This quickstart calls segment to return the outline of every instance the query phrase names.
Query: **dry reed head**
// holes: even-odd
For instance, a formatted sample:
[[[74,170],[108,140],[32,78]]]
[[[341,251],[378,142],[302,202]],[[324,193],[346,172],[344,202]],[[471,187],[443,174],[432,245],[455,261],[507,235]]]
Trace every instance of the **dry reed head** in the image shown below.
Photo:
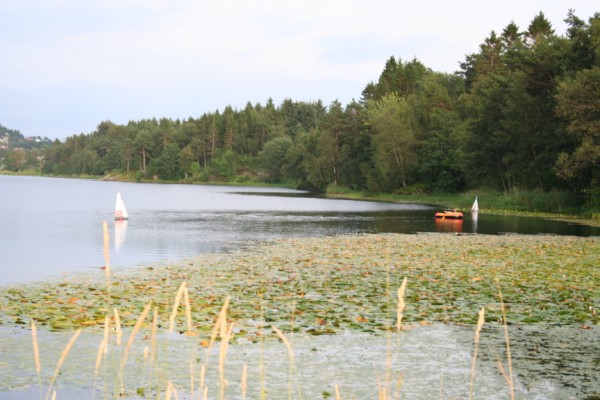
[[[476,367],[476,363],[478,351],[478,345],[480,337],[480,333],[485,321],[485,308],[482,308],[479,313],[477,325],[475,333],[475,347],[472,362],[470,380],[469,397],[467,398],[471,399],[473,393],[475,373]]]
[[[169,318],[169,332],[172,332],[175,328],[175,321],[177,313],[177,310],[180,304],[182,296],[186,286],[186,282],[184,281],[183,281],[178,290],[176,294],[171,314]]]
[[[131,333],[126,346],[124,350],[123,356],[121,364],[121,370],[123,370],[128,358],[129,352],[137,334],[141,328],[141,327],[149,312],[151,307],[151,303],[148,303],[145,307],[142,313],[138,318]]]
[[[293,349],[292,349],[291,345],[285,336],[277,327],[273,326],[272,325],[272,330],[275,332],[278,337],[285,345],[288,351],[290,359],[293,362],[295,358],[294,355]]]
[[[63,350],[55,368],[53,376],[49,384],[48,390],[46,398],[48,398],[52,390],[54,384],[59,374],[61,368],[69,353],[75,342],[81,333],[81,329],[78,329],[72,337],[65,348]]]
[[[403,313],[405,308],[405,299],[404,301],[405,292],[407,284],[407,278],[405,277],[399,289],[398,290],[398,296],[397,319],[397,331],[400,331],[403,317]]]
[[[225,389],[227,385],[227,382],[225,378],[225,361],[227,354],[230,338],[232,337],[232,333],[234,324],[233,322],[225,327],[224,333],[221,336],[220,350],[219,357],[219,366],[218,366],[220,386],[220,393],[219,400],[225,400]]]
[[[187,284],[185,280],[181,285],[176,294],[171,314],[169,320],[169,332],[172,332],[175,328],[177,313],[177,311],[180,305],[182,297],[184,302],[187,330],[187,332],[192,332],[192,323],[191,306],[189,296],[189,292],[187,288]]]
[[[217,318],[217,320],[213,328],[207,349],[207,353],[209,354],[218,334],[222,339],[225,335],[226,329],[227,311],[230,299],[231,297],[227,296],[220,312]]]
[[[104,325],[104,334],[103,339],[100,344],[98,350],[96,359],[95,370],[95,375],[97,376],[101,363],[102,357],[107,354],[108,349],[109,331],[109,324],[110,324],[108,316],[106,315]]]

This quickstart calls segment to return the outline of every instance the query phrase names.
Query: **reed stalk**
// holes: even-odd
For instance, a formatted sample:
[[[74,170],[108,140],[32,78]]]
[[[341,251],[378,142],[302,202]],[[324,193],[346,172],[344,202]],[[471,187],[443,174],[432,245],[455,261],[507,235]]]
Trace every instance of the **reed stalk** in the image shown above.
[[[242,400],[244,400],[246,399],[247,387],[247,364],[244,364],[242,371],[241,385],[241,394]]]
[[[170,400],[172,395],[174,396],[175,400],[179,400],[178,393],[175,387],[172,383],[171,381],[167,381],[167,387],[165,396],[166,400]]]
[[[58,377],[60,370],[68,355],[77,339],[81,333],[81,329],[78,329],[72,337],[66,346],[63,350],[55,368],[54,372],[49,385],[46,397],[48,399],[52,392],[53,386],[55,382]]]
[[[110,238],[108,230],[108,226],[106,220],[103,223],[103,252],[105,263],[104,269],[106,278],[107,286],[107,291],[110,287],[111,270],[110,265],[110,251],[109,253],[110,245]]]
[[[36,325],[34,320],[32,318],[31,322],[32,334],[32,345],[34,356],[34,362],[37,378],[38,379],[39,397],[42,398],[41,370],[41,364],[39,352],[39,344]]]
[[[36,324],[35,324],[34,320],[31,321],[32,335],[32,342],[34,357],[34,361],[36,373],[39,376],[41,372],[41,365],[39,353],[39,348],[38,341]]]
[[[476,364],[478,352],[478,346],[480,338],[480,333],[485,321],[484,314],[485,316],[485,308],[482,308],[479,313],[477,325],[475,333],[475,346],[474,351],[471,368],[470,380],[469,395],[468,399],[472,399],[474,385]]]
[[[104,323],[104,332],[103,339],[100,344],[97,353],[96,361],[95,366],[95,378],[97,377],[100,367],[103,356],[107,354],[108,347],[109,333],[109,319],[106,315]]]
[[[117,346],[121,346],[122,340],[122,329],[121,322],[118,310],[115,308],[113,309],[115,322],[116,338],[116,342]]]
[[[294,352],[290,343],[283,333],[276,327],[272,326],[272,330],[276,333],[277,337],[283,342],[287,349],[290,360],[289,374],[290,376],[288,386],[288,398],[291,400],[293,396],[293,378],[296,372],[295,357]],[[302,394],[298,385],[298,397],[302,399]]]
[[[400,373],[396,381],[396,389],[394,393],[394,397],[395,399],[399,399],[401,398],[400,393],[400,391],[402,387],[404,379],[404,375]]]
[[[339,386],[337,383],[334,387],[335,391],[335,399],[338,400],[342,400],[341,394],[340,391]]]
[[[190,396],[193,398],[195,390],[195,373],[193,357],[192,355],[189,361],[189,375],[190,383],[189,381],[190,387]]]
[[[220,345],[219,362],[218,368],[219,376],[219,383],[220,391],[219,400],[225,400],[225,392],[227,384],[225,377],[225,362],[229,345],[230,337],[231,339],[234,324],[232,323],[225,328],[220,336],[221,341]]]
[[[151,329],[151,342],[150,359],[152,363],[156,365],[158,360],[157,347],[157,341],[158,319],[158,311],[156,307],[154,310]]]
[[[202,363],[200,373],[199,390],[205,395],[200,399],[206,399],[207,397],[207,391],[208,389],[205,384],[206,365]]]
[[[512,360],[509,336],[507,320],[506,315],[506,309],[505,304],[503,300],[503,294],[500,285],[499,279],[496,276],[496,282],[498,287],[499,297],[501,308],[506,349],[507,357],[508,374],[505,370],[501,364],[501,371],[506,381],[509,386],[510,396],[511,400],[515,400],[515,394],[514,385],[512,364]]]
[[[223,337],[225,333],[226,329],[226,319],[228,306],[231,298],[227,296],[215,323],[208,343],[206,353],[207,351],[207,359],[206,363],[208,364],[208,361],[212,347],[216,340],[217,336]]]
[[[191,333],[193,329],[192,324],[191,303],[190,304],[189,292],[187,286],[184,288],[183,295],[184,299],[185,311],[187,327],[187,332]]]
[[[130,335],[127,343],[123,353],[120,369],[121,387],[121,394],[124,394],[124,370],[129,354],[131,348],[135,339],[135,337],[139,331],[151,308],[151,303],[148,303],[145,307],[142,313],[136,322]]]

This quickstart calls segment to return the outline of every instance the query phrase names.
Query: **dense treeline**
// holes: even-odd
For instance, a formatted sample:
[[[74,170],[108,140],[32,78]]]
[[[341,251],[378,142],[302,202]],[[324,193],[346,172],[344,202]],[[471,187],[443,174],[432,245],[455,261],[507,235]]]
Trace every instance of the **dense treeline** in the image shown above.
[[[94,132],[68,137],[64,143],[57,141],[43,151],[44,160],[34,167],[48,174],[86,174],[97,175],[128,173],[142,179],[182,180],[188,182],[257,180],[274,183],[292,182],[302,187],[321,191],[331,184],[372,192],[459,191],[471,188],[490,188],[510,192],[514,190],[565,191],[581,196],[589,209],[600,209],[600,12],[585,22],[570,11],[566,19],[568,29],[565,35],[557,35],[543,13],[536,15],[525,31],[511,22],[499,33],[491,32],[475,53],[467,55],[456,75],[434,72],[415,59],[407,62],[392,57],[387,61],[378,81],[367,84],[359,100],[349,104],[295,101],[288,99],[276,106],[270,98],[264,105],[249,103],[241,110],[230,107],[183,121],[164,118],[136,121],[121,125],[102,121]]]

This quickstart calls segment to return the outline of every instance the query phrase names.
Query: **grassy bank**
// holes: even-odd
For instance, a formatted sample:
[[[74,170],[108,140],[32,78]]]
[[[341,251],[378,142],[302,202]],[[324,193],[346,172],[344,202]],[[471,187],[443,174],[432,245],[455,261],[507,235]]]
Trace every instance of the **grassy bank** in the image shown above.
[[[464,327],[473,333],[480,308],[485,309],[485,325],[501,331],[504,320],[511,326],[532,326],[561,327],[561,338],[579,332],[597,332],[600,320],[597,312],[600,298],[598,260],[600,239],[550,236],[503,236],[431,234],[388,235],[293,239],[253,247],[235,254],[205,255],[173,265],[157,265],[118,271],[98,270],[92,273],[78,274],[54,281],[0,288],[1,321],[3,325],[30,327],[32,319],[41,331],[63,332],[69,336],[78,329],[95,334],[99,358],[82,360],[79,352],[69,357],[78,365],[87,363],[108,393],[116,393],[122,385],[131,396],[137,388],[169,391],[171,368],[153,359],[174,358],[184,373],[196,379],[209,360],[205,350],[214,346],[224,358],[230,345],[262,346],[297,335],[301,337],[331,337],[332,347],[345,335],[367,335],[384,338],[397,328],[399,304],[398,289],[406,277],[408,286],[403,296],[407,305],[402,314],[402,329],[438,325]],[[174,331],[195,350],[175,354],[169,344],[158,357],[157,343],[167,331]],[[210,387],[211,393],[218,393],[224,385],[221,359],[215,356],[213,381],[201,383],[197,381],[187,387]],[[290,370],[278,378],[284,382],[301,374],[291,362]],[[293,348],[280,345],[280,358],[294,359]],[[115,355],[104,361],[101,355],[108,340]],[[320,389],[324,399],[334,395],[330,385]],[[390,351],[378,348],[376,356],[384,361]],[[582,381],[593,382],[593,377],[584,369]],[[378,385],[376,378],[366,383],[376,392]],[[369,349],[369,339],[362,336],[360,344]],[[115,343],[121,329],[125,332],[119,346]],[[282,392],[277,392],[264,398],[282,398]],[[147,369],[145,375],[127,372]],[[503,352],[502,348],[495,347],[490,353]],[[320,367],[339,369],[339,364]],[[0,349],[9,356],[13,349]],[[573,347],[586,348],[580,344],[572,343]],[[468,379],[460,385],[466,390]],[[560,339],[552,337],[543,343]],[[0,367],[11,369],[11,363]]]

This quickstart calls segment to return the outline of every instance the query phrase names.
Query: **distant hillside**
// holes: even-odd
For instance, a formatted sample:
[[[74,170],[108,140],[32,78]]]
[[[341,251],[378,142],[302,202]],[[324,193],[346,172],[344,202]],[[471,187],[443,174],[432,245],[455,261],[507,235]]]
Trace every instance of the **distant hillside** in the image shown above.
[[[0,124],[0,140],[4,139],[5,138],[9,140],[10,142],[14,142],[21,141],[25,139],[23,135],[17,130],[14,130],[7,128]]]
[[[0,124],[0,150],[5,150],[17,148],[24,148],[26,149],[39,148],[52,142],[49,138],[45,137],[43,138],[39,136],[25,137],[17,130],[10,129]]]

